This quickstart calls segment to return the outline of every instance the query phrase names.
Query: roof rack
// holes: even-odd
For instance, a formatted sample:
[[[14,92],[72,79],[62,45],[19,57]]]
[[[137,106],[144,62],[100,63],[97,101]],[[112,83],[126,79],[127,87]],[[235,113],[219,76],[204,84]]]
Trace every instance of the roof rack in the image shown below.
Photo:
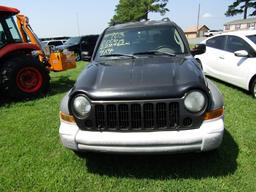
[[[165,18],[163,18],[162,21],[166,22],[170,22],[171,20],[167,17]]]

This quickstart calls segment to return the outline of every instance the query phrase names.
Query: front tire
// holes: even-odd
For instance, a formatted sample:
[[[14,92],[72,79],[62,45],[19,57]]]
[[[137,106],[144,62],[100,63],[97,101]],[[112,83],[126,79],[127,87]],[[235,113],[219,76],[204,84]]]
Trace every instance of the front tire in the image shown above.
[[[87,153],[84,151],[77,151],[73,150],[73,151],[77,157],[78,156],[80,158],[84,159],[86,157]]]
[[[50,78],[48,69],[36,58],[31,55],[21,55],[14,57],[7,60],[3,63],[3,66],[0,71],[1,79],[1,89],[5,96],[16,99],[30,99],[42,96],[48,91]]]
[[[251,90],[250,90],[253,97],[254,98],[256,98],[256,80],[255,78],[251,85]]]

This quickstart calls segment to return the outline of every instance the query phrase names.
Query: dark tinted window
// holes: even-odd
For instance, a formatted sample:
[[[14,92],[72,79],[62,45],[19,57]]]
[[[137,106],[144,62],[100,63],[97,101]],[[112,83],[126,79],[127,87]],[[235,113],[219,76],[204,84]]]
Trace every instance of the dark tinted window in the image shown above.
[[[226,46],[226,50],[230,52],[233,52],[241,50],[245,50],[252,55],[253,51],[250,45],[245,42],[242,38],[235,36],[228,36],[227,44]]]
[[[52,41],[47,44],[50,45],[58,46],[64,44],[60,41]]]
[[[95,44],[98,38],[98,36],[89,36],[82,38],[82,42],[85,42],[87,44]]]
[[[256,35],[251,35],[246,37],[248,38],[253,42],[256,44]]]
[[[212,38],[206,41],[206,46],[218,49],[222,49],[222,50],[224,49],[225,37],[226,36],[219,36]]]

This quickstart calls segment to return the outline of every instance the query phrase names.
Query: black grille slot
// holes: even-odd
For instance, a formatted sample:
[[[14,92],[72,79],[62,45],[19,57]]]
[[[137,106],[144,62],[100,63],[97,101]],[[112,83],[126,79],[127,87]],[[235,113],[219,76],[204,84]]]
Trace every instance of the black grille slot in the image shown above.
[[[143,108],[144,112],[144,127],[147,128],[153,128],[154,126],[154,108],[153,104],[149,103],[148,104],[144,104]]]
[[[117,128],[117,113],[116,106],[114,105],[107,105],[107,128]]]
[[[169,106],[169,117],[170,121],[169,123],[169,127],[174,128],[176,127],[179,121],[179,109],[178,105],[179,107],[178,103],[170,103]]]
[[[156,122],[157,128],[166,128],[167,126],[167,115],[166,104],[164,103],[159,103],[157,104],[156,105]]]
[[[120,104],[118,108],[119,112],[119,125],[120,129],[125,129],[129,128],[129,114],[128,105],[124,104],[121,104],[121,106]]]
[[[105,127],[105,123],[104,118],[105,120],[104,115],[104,106],[102,105],[96,105],[95,108],[95,113],[96,127],[97,129],[101,129]]]
[[[131,107],[131,124],[132,128],[138,129],[142,127],[141,122],[141,105],[139,104],[132,104]]]
[[[93,127],[88,127],[86,126],[88,130],[96,130],[123,131],[132,130],[136,131],[147,130],[163,130],[174,129],[179,126],[179,103],[177,102],[172,103],[168,102],[150,102],[146,103],[123,103],[97,104],[93,105],[94,109],[94,114],[92,120],[91,118]]]

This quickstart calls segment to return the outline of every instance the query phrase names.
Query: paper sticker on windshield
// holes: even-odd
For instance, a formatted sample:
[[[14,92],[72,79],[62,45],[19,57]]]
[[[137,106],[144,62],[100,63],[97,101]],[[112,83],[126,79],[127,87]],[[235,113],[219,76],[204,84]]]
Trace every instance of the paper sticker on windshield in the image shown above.
[[[102,42],[100,47],[99,49],[99,53],[101,56],[104,55],[108,55],[113,53],[114,51],[118,53],[119,51],[117,50],[121,48],[121,47],[130,45],[130,43],[126,41],[125,42],[124,35],[125,37],[124,32],[116,32],[114,33],[110,33],[105,35]]]

